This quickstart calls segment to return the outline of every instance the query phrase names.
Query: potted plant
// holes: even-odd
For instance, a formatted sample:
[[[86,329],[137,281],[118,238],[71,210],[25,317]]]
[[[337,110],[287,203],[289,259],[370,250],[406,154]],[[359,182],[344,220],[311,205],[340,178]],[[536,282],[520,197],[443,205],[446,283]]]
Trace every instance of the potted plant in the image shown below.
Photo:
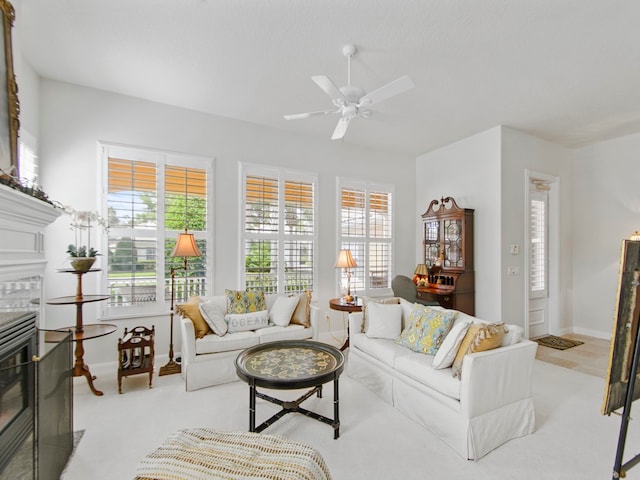
[[[98,251],[91,247],[89,247],[89,251],[87,253],[87,246],[84,245],[79,247],[73,244],[68,244],[67,252],[71,258],[70,265],[78,272],[86,272],[90,270],[99,254]]]
[[[107,229],[106,221],[95,212],[83,211],[77,211],[65,206],[65,212],[70,214],[72,218],[71,228],[75,231],[75,243],[69,244],[67,248],[67,253],[71,258],[70,263],[73,269],[79,272],[86,272],[90,270],[100,253],[91,246],[91,231],[94,223],[100,225]],[[84,239],[86,232],[86,245]]]

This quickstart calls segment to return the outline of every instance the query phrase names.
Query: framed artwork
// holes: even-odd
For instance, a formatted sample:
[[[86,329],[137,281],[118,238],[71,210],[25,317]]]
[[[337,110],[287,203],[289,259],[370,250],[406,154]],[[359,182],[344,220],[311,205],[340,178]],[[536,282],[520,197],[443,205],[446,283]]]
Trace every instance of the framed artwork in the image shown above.
[[[640,240],[623,240],[618,289],[618,295],[611,342],[609,362],[602,409],[602,413],[607,415],[624,406],[633,364],[633,356],[636,349],[640,348],[638,332],[640,321]],[[633,395],[634,400],[640,398],[640,377],[636,371],[636,378]]]
[[[3,43],[5,61],[0,63],[0,92],[6,92],[0,95],[0,167],[6,173],[10,173],[15,176],[19,176],[18,151],[19,109],[18,90],[13,67],[13,57],[11,37],[11,32],[15,18],[15,11],[12,5],[6,0],[0,0],[0,11],[2,15],[1,25],[2,31],[0,38]]]

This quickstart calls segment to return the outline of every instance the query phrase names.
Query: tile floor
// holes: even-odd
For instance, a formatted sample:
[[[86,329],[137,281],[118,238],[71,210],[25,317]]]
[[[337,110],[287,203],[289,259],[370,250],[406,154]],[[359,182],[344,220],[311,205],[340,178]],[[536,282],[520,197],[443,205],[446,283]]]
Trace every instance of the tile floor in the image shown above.
[[[561,337],[585,342],[584,344],[562,351],[539,345],[537,351],[536,358],[540,360],[584,373],[602,378],[606,378],[606,374],[608,367],[610,345],[610,341],[578,334],[565,334]]]

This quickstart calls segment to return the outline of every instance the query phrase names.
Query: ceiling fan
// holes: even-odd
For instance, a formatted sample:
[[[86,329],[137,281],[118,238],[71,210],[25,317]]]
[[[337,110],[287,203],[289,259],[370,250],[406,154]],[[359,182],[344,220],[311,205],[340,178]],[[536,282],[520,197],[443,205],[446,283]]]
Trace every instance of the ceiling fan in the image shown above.
[[[407,76],[403,76],[367,94],[362,88],[351,85],[351,59],[357,50],[353,44],[347,44],[342,49],[342,53],[347,59],[347,85],[339,88],[335,84],[329,77],[322,75],[312,76],[312,80],[332,99],[335,109],[295,114],[284,115],[285,120],[294,120],[330,114],[339,114],[340,118],[331,138],[334,140],[344,138],[349,122],[357,116],[368,118],[372,112],[368,108],[373,105],[404,92],[414,87],[413,81]]]

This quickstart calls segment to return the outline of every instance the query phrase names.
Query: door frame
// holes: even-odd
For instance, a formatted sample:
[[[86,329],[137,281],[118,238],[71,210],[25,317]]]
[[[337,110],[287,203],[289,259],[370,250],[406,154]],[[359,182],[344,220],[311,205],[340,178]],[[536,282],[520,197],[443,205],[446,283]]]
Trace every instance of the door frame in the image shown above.
[[[560,328],[560,204],[560,178],[525,168],[524,183],[524,220],[524,324],[524,338],[529,338],[529,285],[530,269],[529,264],[530,252],[529,229],[530,187],[533,180],[541,180],[548,184],[549,188],[548,195],[548,314],[548,333],[558,336]]]

